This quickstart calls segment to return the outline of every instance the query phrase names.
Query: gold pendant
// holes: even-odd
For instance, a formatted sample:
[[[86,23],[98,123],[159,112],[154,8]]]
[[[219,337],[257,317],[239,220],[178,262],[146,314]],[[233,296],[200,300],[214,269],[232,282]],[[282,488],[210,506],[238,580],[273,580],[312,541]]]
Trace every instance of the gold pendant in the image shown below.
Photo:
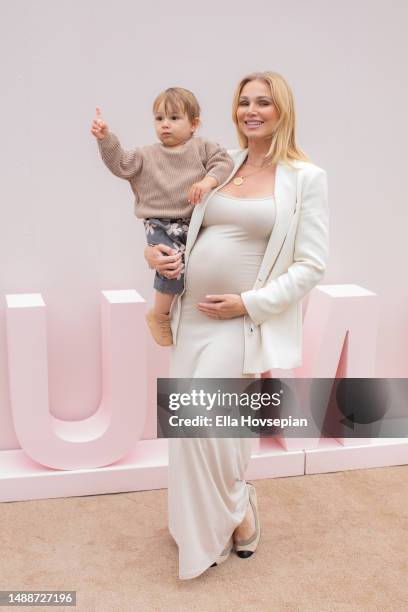
[[[239,186],[244,182],[244,178],[240,176],[237,177],[233,179],[233,183],[237,186]]]

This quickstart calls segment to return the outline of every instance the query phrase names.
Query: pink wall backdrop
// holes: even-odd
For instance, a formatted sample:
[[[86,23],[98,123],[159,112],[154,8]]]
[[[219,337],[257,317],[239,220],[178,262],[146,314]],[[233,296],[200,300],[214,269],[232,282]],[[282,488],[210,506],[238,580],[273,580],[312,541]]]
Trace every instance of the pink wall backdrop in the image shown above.
[[[159,91],[175,84],[194,90],[203,108],[201,133],[231,148],[238,145],[229,112],[236,81],[249,71],[272,69],[285,75],[296,96],[299,140],[314,162],[328,171],[331,215],[331,256],[324,284],[355,283],[379,295],[381,307],[376,362],[376,376],[401,377],[408,376],[408,291],[406,279],[406,229],[407,225],[406,160],[408,90],[405,67],[407,6],[406,2],[309,0],[290,3],[261,0],[255,5],[237,1],[174,4],[159,0],[152,4],[120,0],[116,2],[53,0],[17,1],[0,5],[0,48],[4,61],[1,66],[2,176],[0,183],[0,367],[0,450],[18,448],[10,412],[5,339],[5,294],[41,293],[47,305],[50,410],[56,417],[74,420],[93,415],[100,399],[100,290],[134,289],[150,301],[152,277],[143,260],[144,237],[142,224],[134,217],[132,195],[128,184],[110,174],[101,161],[90,128],[96,104],[101,106],[105,120],[127,148],[155,142],[150,103]]]

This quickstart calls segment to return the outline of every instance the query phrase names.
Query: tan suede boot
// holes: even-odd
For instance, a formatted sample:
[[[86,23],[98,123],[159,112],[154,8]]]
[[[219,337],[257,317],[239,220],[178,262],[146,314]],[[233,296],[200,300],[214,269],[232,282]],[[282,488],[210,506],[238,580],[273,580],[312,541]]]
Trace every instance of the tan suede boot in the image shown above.
[[[162,346],[169,346],[173,344],[173,340],[172,335],[170,324],[170,315],[162,314],[156,314],[152,308],[146,315],[146,320],[151,332],[152,336],[157,343]]]

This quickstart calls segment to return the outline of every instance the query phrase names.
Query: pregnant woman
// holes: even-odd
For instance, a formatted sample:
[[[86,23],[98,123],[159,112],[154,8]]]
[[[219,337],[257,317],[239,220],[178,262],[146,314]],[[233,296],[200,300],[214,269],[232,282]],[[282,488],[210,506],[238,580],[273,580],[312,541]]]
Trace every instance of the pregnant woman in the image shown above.
[[[241,149],[229,152],[234,161],[234,169],[230,177],[193,210],[185,252],[185,289],[173,305],[171,314],[173,341],[170,376],[174,378],[229,378],[256,377],[271,368],[294,368],[301,364],[302,299],[322,278],[326,265],[328,250],[327,184],[325,171],[311,163],[296,143],[294,105],[291,91],[285,80],[275,72],[253,73],[242,79],[237,88],[233,104],[233,120],[236,126]],[[179,548],[179,577],[184,580],[196,577],[212,566],[224,562],[234,548],[240,558],[248,558],[255,552],[260,536],[260,525],[255,488],[244,479],[251,452],[251,440],[247,438],[170,438],[169,443],[169,484],[168,495],[169,529]],[[169,278],[175,277],[181,268],[180,259],[165,246],[146,247],[145,256],[150,265]]]

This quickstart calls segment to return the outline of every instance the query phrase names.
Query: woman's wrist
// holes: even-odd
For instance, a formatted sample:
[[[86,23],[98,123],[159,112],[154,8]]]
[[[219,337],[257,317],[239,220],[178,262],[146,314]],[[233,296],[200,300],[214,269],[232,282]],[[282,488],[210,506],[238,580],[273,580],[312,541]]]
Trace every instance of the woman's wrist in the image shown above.
[[[247,315],[249,314],[247,310],[244,302],[242,298],[242,295],[239,295],[241,310],[242,310],[241,314],[243,315]]]

